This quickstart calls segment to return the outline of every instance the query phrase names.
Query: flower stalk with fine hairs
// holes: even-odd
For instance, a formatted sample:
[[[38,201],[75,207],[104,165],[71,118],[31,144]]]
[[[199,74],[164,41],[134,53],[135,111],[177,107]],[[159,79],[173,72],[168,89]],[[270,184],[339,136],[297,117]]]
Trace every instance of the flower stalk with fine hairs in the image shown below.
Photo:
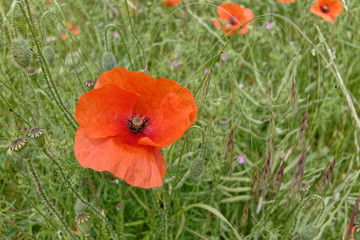
[[[39,194],[43,200],[46,206],[48,207],[49,211],[57,217],[61,223],[64,229],[68,232],[69,236],[73,239],[76,239],[76,237],[67,224],[64,219],[56,209],[54,205],[52,204],[47,196],[43,190],[38,177],[30,159],[31,158],[29,158],[25,160],[30,170],[31,176],[33,179]]]

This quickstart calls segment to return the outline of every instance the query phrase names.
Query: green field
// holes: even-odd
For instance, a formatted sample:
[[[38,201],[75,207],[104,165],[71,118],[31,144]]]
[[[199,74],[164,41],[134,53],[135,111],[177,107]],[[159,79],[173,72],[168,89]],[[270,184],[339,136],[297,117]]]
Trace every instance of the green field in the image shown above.
[[[230,0],[242,11],[235,13],[223,12],[218,6],[228,1],[183,0],[175,6],[166,6],[165,0],[13,0],[0,0],[0,127],[0,239],[230,239],[331,239],[360,239],[359,191],[360,167],[360,6],[357,0],[301,0],[285,3],[274,0]],[[123,86],[101,82],[106,78],[127,83]],[[109,121],[119,117],[125,120],[119,126]],[[313,14],[317,3],[319,14]],[[127,72],[120,76],[116,71]]]

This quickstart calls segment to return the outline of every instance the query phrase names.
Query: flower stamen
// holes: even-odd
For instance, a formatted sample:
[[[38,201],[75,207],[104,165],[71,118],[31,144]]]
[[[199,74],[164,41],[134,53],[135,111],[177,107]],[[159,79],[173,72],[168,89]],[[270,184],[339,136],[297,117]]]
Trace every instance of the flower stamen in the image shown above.
[[[322,12],[324,13],[328,13],[330,10],[328,6],[329,5],[323,5],[320,7]]]
[[[150,119],[148,117],[144,117],[143,114],[141,114],[133,113],[132,117],[126,120],[127,124],[127,127],[132,133],[137,134],[141,133],[143,132],[145,127],[147,126]]]

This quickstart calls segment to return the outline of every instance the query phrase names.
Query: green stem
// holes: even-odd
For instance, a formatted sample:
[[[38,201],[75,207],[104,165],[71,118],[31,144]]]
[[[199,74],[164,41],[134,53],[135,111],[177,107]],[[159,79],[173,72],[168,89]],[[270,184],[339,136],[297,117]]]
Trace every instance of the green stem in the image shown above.
[[[50,160],[57,168],[66,184],[66,186],[75,196],[78,199],[87,207],[94,212],[94,214],[104,222],[106,227],[109,231],[112,237],[112,239],[117,239],[117,237],[109,223],[106,217],[104,216],[94,207],[87,201],[82,197],[80,195],[72,186],[72,185],[66,176],[59,162],[53,157],[49,154],[45,148],[42,148],[42,151]]]
[[[120,181],[119,184],[119,195],[120,201],[119,199],[120,209],[120,239],[124,239],[124,209],[123,204],[122,187],[122,181]]]
[[[135,33],[134,29],[133,28],[131,20],[130,13],[127,0],[125,0],[126,7],[128,16],[128,20],[129,20],[130,27],[132,34],[135,38],[140,46],[142,53],[143,59],[145,56],[145,52],[142,44]]]
[[[105,49],[108,53],[109,49],[107,38],[107,33],[108,29],[113,28],[115,28],[119,33],[119,35],[121,39],[123,46],[127,54],[132,70],[133,71],[134,71],[134,67],[132,62],[131,57],[128,51],[128,49],[121,32],[119,27],[113,24],[110,24],[106,26],[104,34],[105,40]]]
[[[50,73],[50,71],[44,58],[41,49],[39,38],[34,25],[34,20],[33,20],[28,0],[22,0],[25,4],[25,9],[21,2],[15,2],[19,5],[25,20],[26,21],[32,35],[33,39],[33,41],[37,49],[38,59],[39,57],[39,62],[43,72],[45,80],[46,80],[49,90],[61,111],[65,114],[64,115],[73,128],[76,130],[77,128],[74,124],[75,120],[74,118],[66,108],[62,102],[61,98],[58,92],[55,84]],[[26,8],[26,13],[25,11]]]
[[[59,220],[63,226],[64,229],[68,232],[72,239],[76,239],[77,238],[66,223],[64,219],[60,214],[55,208],[52,204],[47,196],[43,190],[37,175],[33,166],[30,159],[27,159],[25,160],[30,170],[31,174],[32,177],[34,181],[39,194],[52,214],[54,214]]]

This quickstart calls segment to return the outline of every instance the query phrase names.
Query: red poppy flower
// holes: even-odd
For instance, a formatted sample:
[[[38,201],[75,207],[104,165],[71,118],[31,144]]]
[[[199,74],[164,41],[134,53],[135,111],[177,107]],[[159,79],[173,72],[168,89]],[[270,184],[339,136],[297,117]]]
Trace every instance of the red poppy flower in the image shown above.
[[[334,19],[342,12],[343,8],[341,2],[338,0],[316,0],[316,5],[312,5],[310,9],[312,13],[321,17],[327,21],[331,23],[334,23]]]
[[[131,185],[144,188],[161,187],[166,168],[160,149],[168,146],[177,139],[181,138],[187,129],[195,122],[198,112],[196,103],[190,91],[172,80],[164,78],[157,79],[140,72],[131,72],[123,68],[115,68],[102,74],[99,78],[94,89],[81,96],[75,111],[75,119],[80,125],[76,133],[74,150],[76,158],[83,167],[91,168],[97,171],[109,171],[117,177],[123,179]]]
[[[165,4],[167,6],[173,6],[177,5],[181,3],[181,0],[168,0],[164,1],[166,0],[161,0],[161,2]]]
[[[295,2],[295,0],[277,0],[277,2],[290,3]]]
[[[81,32],[73,23],[69,22],[67,24],[68,29],[71,33],[75,35],[79,35]],[[63,39],[65,40],[69,37],[67,37],[67,33],[62,33],[64,34],[60,34]]]
[[[219,18],[219,19],[224,21],[224,24],[222,24],[222,27],[228,36],[232,35],[234,33],[238,30],[238,28],[244,25],[247,21],[251,20],[254,16],[252,12],[249,8],[245,8],[236,4],[229,3],[225,3],[218,6],[217,11]],[[252,22],[246,24],[238,33],[243,34],[248,32],[248,30],[247,26],[253,23],[250,23]],[[215,28],[220,29],[221,25],[219,21],[214,19],[213,23],[215,27]]]

